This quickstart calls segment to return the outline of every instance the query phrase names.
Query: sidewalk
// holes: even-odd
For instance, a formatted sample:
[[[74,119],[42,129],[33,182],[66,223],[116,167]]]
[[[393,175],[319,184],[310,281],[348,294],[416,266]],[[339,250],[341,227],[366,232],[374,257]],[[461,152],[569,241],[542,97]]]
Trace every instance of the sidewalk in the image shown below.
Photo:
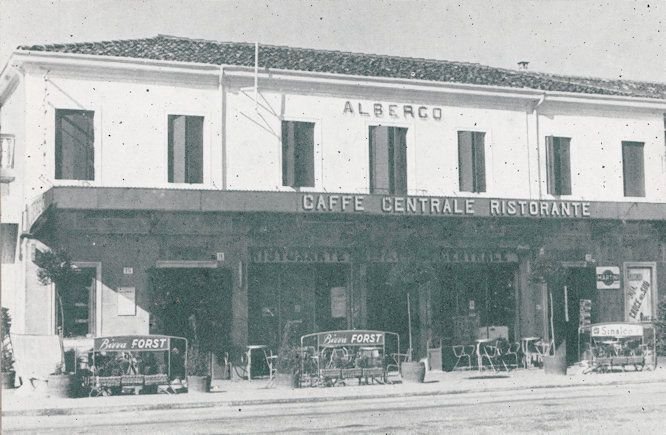
[[[95,414],[135,411],[201,408],[227,406],[235,407],[287,403],[298,403],[343,400],[407,397],[549,388],[583,387],[603,385],[618,385],[666,382],[666,368],[660,366],[654,371],[580,374],[578,367],[571,367],[567,376],[545,375],[542,370],[516,370],[509,373],[500,373],[468,371],[460,372],[428,372],[424,384],[406,383],[402,384],[291,389],[268,387],[268,380],[240,381],[214,381],[214,391],[206,394],[150,395],[99,397],[93,398],[55,399],[30,393],[22,393],[17,390],[3,390],[2,395],[2,417]]]

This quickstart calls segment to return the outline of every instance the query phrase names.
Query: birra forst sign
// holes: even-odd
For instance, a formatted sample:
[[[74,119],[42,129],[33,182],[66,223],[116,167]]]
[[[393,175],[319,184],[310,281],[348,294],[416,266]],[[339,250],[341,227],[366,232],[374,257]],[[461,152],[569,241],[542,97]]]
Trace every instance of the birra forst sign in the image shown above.
[[[620,268],[616,266],[603,266],[601,267],[596,267],[596,277],[597,289],[620,289],[621,285],[620,280]]]

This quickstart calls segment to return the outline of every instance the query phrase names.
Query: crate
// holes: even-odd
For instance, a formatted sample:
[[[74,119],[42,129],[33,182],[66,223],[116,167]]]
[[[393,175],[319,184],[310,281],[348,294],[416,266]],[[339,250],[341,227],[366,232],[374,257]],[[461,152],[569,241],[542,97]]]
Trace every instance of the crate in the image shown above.
[[[368,377],[383,377],[384,375],[384,369],[382,368],[365,368],[367,369],[363,369],[363,376]]]
[[[101,387],[120,387],[121,385],[121,376],[109,376],[105,377],[97,377],[96,380],[96,384]]]
[[[140,386],[144,384],[144,375],[124,375],[122,376],[121,377],[121,385],[124,386]]]
[[[144,380],[144,384],[147,385],[164,385],[169,383],[168,380],[168,376],[165,374],[156,374],[152,375],[145,375]]]
[[[337,378],[341,376],[341,370],[339,369],[321,369],[320,372],[320,376],[326,378]]]
[[[362,377],[363,373],[363,369],[361,368],[351,368],[347,369],[342,369],[341,377],[344,379],[351,378],[358,378]]]

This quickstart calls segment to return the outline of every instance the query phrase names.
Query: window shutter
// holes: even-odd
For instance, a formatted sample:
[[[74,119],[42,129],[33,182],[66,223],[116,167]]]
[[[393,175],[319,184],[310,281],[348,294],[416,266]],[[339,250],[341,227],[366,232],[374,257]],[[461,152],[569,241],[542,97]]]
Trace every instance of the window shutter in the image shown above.
[[[625,196],[634,197],[645,197],[644,164],[643,143],[639,142],[623,142],[622,143],[623,167],[624,191]]]
[[[559,172],[560,178],[559,195],[571,195],[571,171],[570,164],[571,166],[570,153],[570,138],[560,138],[559,155]]]
[[[314,124],[307,122],[295,122],[294,125],[294,167],[294,187],[314,187]]]
[[[292,122],[284,121],[282,123],[282,160],[283,186],[293,186],[294,182],[294,127]]]
[[[407,194],[407,170],[406,137],[407,129],[403,128],[390,128],[393,132],[392,136],[393,166],[392,170],[393,178],[392,188],[390,193],[399,195],[403,195]]]
[[[546,155],[547,177],[547,193],[552,195],[556,195],[555,168],[555,153],[554,138],[551,136],[546,136]]]
[[[474,182],[472,169],[473,165],[472,148],[472,133],[465,131],[458,131],[458,144],[459,186],[459,190],[469,192],[473,191],[473,184]]]
[[[479,132],[473,132],[473,147],[474,169],[474,192],[486,192],[485,161],[485,133]]]

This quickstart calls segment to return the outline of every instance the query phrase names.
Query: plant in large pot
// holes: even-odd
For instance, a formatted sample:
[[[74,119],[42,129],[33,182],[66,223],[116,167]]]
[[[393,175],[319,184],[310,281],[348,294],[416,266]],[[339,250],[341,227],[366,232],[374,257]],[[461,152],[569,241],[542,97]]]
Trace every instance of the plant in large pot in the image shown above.
[[[49,375],[47,387],[49,395],[55,397],[74,397],[77,392],[75,387],[77,382],[74,374],[65,372],[65,356],[63,339],[65,320],[65,311],[63,301],[67,299],[69,288],[76,276],[76,269],[73,265],[69,254],[63,249],[38,252],[35,262],[39,268],[37,274],[39,282],[43,285],[54,284],[59,323],[57,327],[61,353],[61,361],[55,368],[54,372]]]
[[[545,374],[551,374],[566,375],[567,367],[566,340],[556,336],[554,324],[554,316],[553,293],[557,289],[561,288],[566,278],[567,270],[558,259],[553,256],[546,253],[544,249],[541,249],[538,256],[530,263],[530,273],[529,277],[530,281],[537,284],[546,285],[548,289],[550,334],[549,339],[548,353],[543,356],[543,365]]]
[[[293,388],[298,388],[300,383],[300,371],[301,367],[300,350],[298,347],[288,345],[280,348],[276,360],[276,384],[282,386]]]
[[[14,359],[10,336],[11,322],[11,318],[8,313],[8,309],[3,306],[1,311],[2,337],[2,352],[1,359],[2,389],[14,388],[15,382]]]
[[[427,250],[421,249],[414,255],[420,255],[422,261],[398,263],[392,267],[388,275],[387,281],[390,286],[399,288],[405,290],[404,297],[406,301],[408,342],[409,346],[407,353],[407,361],[400,363],[400,371],[403,381],[420,383],[424,382],[426,370],[425,363],[417,360],[413,360],[414,354],[414,349],[412,337],[412,304],[411,299],[412,295],[416,295],[417,301],[420,294],[424,293],[430,287],[436,284],[438,280],[437,272],[435,265],[428,259],[432,257]]]
[[[195,343],[189,346],[187,358],[187,384],[189,393],[202,393],[209,392],[211,384],[210,369],[210,353],[203,351],[198,343]]]
[[[280,345],[275,363],[276,379],[276,385],[292,388],[298,388],[300,384],[301,356],[301,351],[299,347],[293,344],[296,338],[298,326],[302,323],[300,320],[288,320],[285,324]]]

